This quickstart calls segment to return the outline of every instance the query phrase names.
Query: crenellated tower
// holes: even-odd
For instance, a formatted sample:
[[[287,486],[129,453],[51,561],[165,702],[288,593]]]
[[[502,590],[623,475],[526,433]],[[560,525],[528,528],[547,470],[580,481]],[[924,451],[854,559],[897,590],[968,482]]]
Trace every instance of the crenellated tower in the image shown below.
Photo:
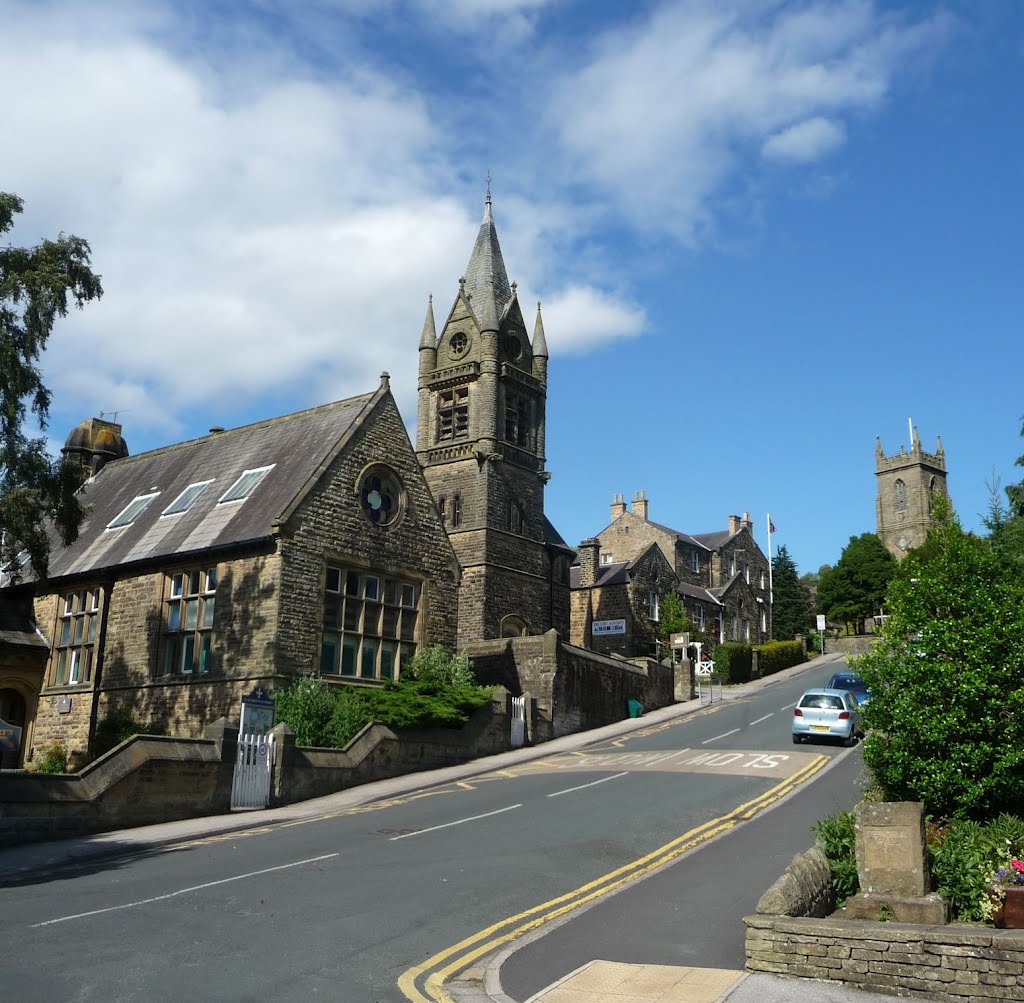
[[[937,438],[937,448],[933,454],[922,449],[917,427],[910,425],[911,446],[908,452],[902,445],[899,452],[891,456],[885,456],[880,437],[876,439],[875,453],[877,486],[876,513],[878,538],[900,560],[909,549],[921,546],[926,539],[935,498],[939,495],[948,495],[946,461],[941,438]]]
[[[532,340],[528,335],[514,284],[509,282],[493,220],[491,197],[488,190],[483,220],[454,302],[439,334],[429,302],[419,345],[417,453],[462,568],[459,620],[459,642],[526,633],[540,633],[552,627],[568,633],[568,563],[572,553],[544,517],[545,435],[548,352],[539,305]]]

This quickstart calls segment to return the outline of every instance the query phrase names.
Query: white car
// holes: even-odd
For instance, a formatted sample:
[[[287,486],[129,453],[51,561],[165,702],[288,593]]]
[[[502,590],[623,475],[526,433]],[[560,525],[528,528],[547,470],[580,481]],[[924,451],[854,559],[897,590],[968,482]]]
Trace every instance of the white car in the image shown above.
[[[809,738],[837,738],[850,747],[854,745],[860,732],[859,721],[859,708],[855,697],[847,690],[828,688],[806,690],[797,703],[792,720],[792,736],[794,744],[798,744]]]

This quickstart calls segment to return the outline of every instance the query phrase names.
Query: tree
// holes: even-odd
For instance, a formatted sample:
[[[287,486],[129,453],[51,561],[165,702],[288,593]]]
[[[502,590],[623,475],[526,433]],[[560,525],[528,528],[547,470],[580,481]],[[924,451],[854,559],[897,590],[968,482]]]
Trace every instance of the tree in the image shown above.
[[[35,247],[0,247],[0,565],[8,565],[16,578],[21,562],[13,559],[26,550],[38,578],[47,577],[51,525],[66,546],[75,541],[84,512],[76,495],[83,474],[78,463],[52,459],[46,452],[44,438],[29,438],[24,428],[29,409],[42,431],[47,426],[51,396],[36,365],[58,317],[66,317],[71,301],[78,307],[102,295],[101,278],[90,270],[90,245],[79,237],[60,234],[56,240],[45,239]],[[0,234],[8,233],[24,203],[16,195],[0,192]]]
[[[701,640],[701,634],[695,631],[678,593],[673,589],[662,598],[660,603],[658,627],[659,647],[659,658],[662,654],[662,648],[671,655],[670,638],[673,633],[690,632],[693,640]]]
[[[776,640],[792,640],[797,633],[809,633],[813,622],[813,611],[807,590],[801,583],[795,563],[788,553],[787,548],[783,545],[772,560],[772,600],[772,637]]]
[[[837,564],[822,574],[818,590],[818,605],[830,621],[854,626],[857,633],[862,633],[865,620],[879,611],[884,605],[886,590],[896,568],[896,561],[874,533],[865,533],[858,537],[851,537]]]
[[[925,802],[926,811],[942,816],[990,817],[1000,812],[1019,811],[1021,779],[1024,775],[1024,584],[1014,569],[1001,560],[989,540],[964,532],[948,505],[937,506],[927,550],[912,551],[901,564],[887,594],[888,617],[870,653],[859,658],[857,667],[873,692],[863,721],[870,730],[863,747],[865,762],[889,798]]]
[[[989,484],[990,496],[989,512],[983,521],[990,534],[992,543],[997,555],[1009,564],[1017,567],[1019,573],[1024,571],[1024,481],[1014,485],[1007,486],[1005,490],[1006,503],[999,496],[999,479],[993,475],[993,482]],[[1015,465],[1024,467],[1024,454],[1016,459]],[[1024,437],[1024,422],[1020,433]]]

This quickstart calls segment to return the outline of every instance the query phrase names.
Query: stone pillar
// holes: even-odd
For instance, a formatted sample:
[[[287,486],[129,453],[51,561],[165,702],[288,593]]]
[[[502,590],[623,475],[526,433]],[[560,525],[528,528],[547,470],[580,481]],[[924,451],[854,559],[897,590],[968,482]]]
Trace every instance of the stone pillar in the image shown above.
[[[948,922],[948,905],[938,894],[929,892],[930,885],[922,803],[916,802],[862,802],[856,806],[856,855],[860,892],[846,902],[846,913],[850,918],[878,920],[882,915],[903,922],[935,925]]]

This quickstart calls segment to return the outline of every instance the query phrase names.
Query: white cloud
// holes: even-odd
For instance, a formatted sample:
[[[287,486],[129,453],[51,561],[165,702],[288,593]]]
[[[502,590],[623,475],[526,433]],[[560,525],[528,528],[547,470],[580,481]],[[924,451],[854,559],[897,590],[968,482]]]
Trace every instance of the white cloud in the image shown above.
[[[578,352],[619,338],[639,336],[647,327],[646,315],[641,308],[627,304],[592,287],[570,286],[544,302],[542,310],[549,348],[553,355],[569,352]],[[550,332],[557,332],[557,339],[551,337]]]
[[[948,20],[941,15],[914,25],[880,14],[870,0],[850,0],[844,3],[811,3],[796,8],[702,2],[666,4],[647,19],[602,37],[584,65],[562,78],[551,104],[552,122],[573,162],[574,175],[617,202],[623,212],[641,224],[672,232],[692,243],[713,218],[712,200],[767,140],[809,120],[827,119],[841,131],[840,117],[875,108],[887,95],[893,76],[911,56],[938,44]],[[803,153],[821,157],[830,148],[821,125],[816,148],[804,135]],[[788,140],[794,151],[800,131]]]
[[[842,126],[820,116],[816,116],[786,128],[769,137],[762,146],[762,156],[769,160],[795,163],[816,160],[841,146],[845,139],[845,131]]]

